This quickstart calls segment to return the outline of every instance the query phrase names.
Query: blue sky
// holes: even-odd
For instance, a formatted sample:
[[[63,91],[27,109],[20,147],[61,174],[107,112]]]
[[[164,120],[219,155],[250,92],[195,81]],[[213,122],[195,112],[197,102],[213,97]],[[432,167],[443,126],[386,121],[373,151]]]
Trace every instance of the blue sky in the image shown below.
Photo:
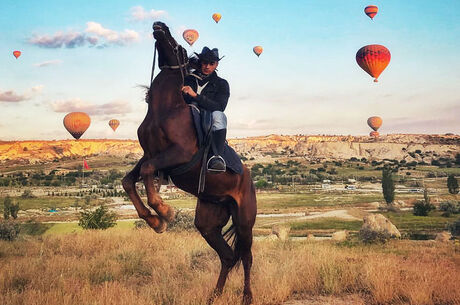
[[[151,23],[157,20],[167,23],[176,39],[190,52],[199,52],[203,46],[217,47],[225,58],[221,61],[218,74],[230,82],[231,96],[226,112],[229,120],[229,137],[275,134],[342,134],[365,135],[371,130],[366,124],[367,117],[377,115],[384,118],[380,133],[460,133],[460,64],[457,53],[460,45],[459,1],[450,0],[440,1],[411,0],[407,1],[248,1],[75,1],[18,1],[2,0],[0,15],[0,140],[31,139],[63,139],[71,137],[61,124],[66,113],[78,110],[90,113],[92,124],[82,138],[136,138],[136,130],[146,113],[143,92],[138,85],[148,85],[152,58]],[[377,83],[356,64],[355,52],[366,44],[382,44],[390,50],[393,58]],[[180,33],[187,28],[197,29],[201,36],[191,48],[187,46]],[[362,10],[368,4],[378,5],[379,12],[372,22]],[[107,122],[112,118],[118,118],[122,123],[115,134],[109,127]],[[258,58],[251,52],[254,45],[264,46],[264,53]],[[210,18],[216,11],[223,15],[218,25]],[[16,49],[23,52],[17,61],[11,53]]]

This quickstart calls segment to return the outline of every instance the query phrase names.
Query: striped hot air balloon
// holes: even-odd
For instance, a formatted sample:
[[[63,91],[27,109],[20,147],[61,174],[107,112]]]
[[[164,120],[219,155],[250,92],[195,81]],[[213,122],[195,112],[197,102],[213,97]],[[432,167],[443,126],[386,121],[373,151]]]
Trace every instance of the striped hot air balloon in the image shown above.
[[[388,65],[390,61],[391,57],[390,51],[385,47],[381,45],[374,44],[365,46],[358,50],[356,54],[356,60],[359,66],[370,75],[374,78],[374,82],[378,82],[378,78],[383,71]]]
[[[120,124],[120,121],[116,119],[111,119],[109,122],[109,126],[113,129],[114,133]]]
[[[63,122],[64,126],[67,130],[74,138],[78,140],[84,133],[87,130],[90,125],[91,121],[90,117],[86,113],[82,112],[71,112],[64,117]]]
[[[365,14],[373,20],[378,11],[378,7],[374,5],[368,5],[370,6],[366,6],[364,10]]]
[[[221,17],[222,17],[220,13],[214,13],[212,16],[213,20],[217,23],[220,21]]]

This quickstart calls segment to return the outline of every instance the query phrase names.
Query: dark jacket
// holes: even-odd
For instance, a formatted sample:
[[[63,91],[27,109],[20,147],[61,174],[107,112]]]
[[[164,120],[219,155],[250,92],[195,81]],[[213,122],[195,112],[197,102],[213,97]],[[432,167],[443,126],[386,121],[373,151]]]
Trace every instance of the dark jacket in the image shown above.
[[[195,72],[185,77],[184,82],[184,86],[190,86],[194,91],[198,93],[197,90],[198,84],[201,86],[208,82],[208,84],[202,89],[201,93],[195,99],[187,94],[184,94],[184,98],[187,103],[194,103],[199,107],[211,111],[224,111],[227,105],[230,93],[229,90],[229,85],[227,81],[217,76],[216,72],[214,72],[206,78],[202,79],[199,74]]]

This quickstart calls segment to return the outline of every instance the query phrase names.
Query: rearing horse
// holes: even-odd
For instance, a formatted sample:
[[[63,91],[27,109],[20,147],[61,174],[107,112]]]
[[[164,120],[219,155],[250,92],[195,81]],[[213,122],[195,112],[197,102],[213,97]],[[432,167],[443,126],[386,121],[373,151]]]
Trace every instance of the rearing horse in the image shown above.
[[[159,58],[160,73],[156,76],[150,87],[146,99],[148,110],[145,118],[138,129],[139,142],[144,151],[144,155],[130,172],[123,179],[123,186],[134,205],[140,218],[144,219],[157,233],[165,232],[168,222],[174,219],[174,210],[163,202],[154,185],[154,175],[157,170],[167,171],[180,165],[188,163],[199,150],[197,136],[193,123],[190,106],[185,103],[181,91],[185,68],[188,62],[186,51],[175,41],[166,25],[156,21],[153,26]],[[227,172],[216,174],[206,174],[206,184],[203,192],[198,195],[198,183],[200,174],[201,161],[185,173],[170,176],[177,187],[198,197],[195,218],[195,225],[208,244],[217,252],[221,262],[221,269],[216,286],[208,301],[209,305],[222,293],[229,271],[241,260],[244,268],[244,281],[243,304],[252,304],[252,295],[250,284],[250,272],[252,264],[252,254],[251,250],[253,238],[252,231],[256,216],[256,199],[254,186],[248,169],[244,167],[242,175]],[[156,211],[157,215],[153,215],[142,201],[134,184],[142,178],[147,193],[148,205]],[[228,244],[222,230],[232,216],[232,225],[229,232],[234,234],[233,247]]]

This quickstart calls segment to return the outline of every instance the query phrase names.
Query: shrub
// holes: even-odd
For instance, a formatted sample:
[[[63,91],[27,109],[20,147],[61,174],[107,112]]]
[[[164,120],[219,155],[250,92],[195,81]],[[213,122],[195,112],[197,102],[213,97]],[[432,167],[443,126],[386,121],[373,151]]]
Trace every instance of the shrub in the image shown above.
[[[460,219],[458,219],[452,223],[448,225],[448,229],[454,237],[455,236],[459,236],[460,234]]]
[[[376,231],[362,228],[359,232],[359,237],[364,243],[369,244],[383,244],[387,242],[391,238],[390,234],[386,233],[383,231]]]
[[[35,197],[32,192],[31,190],[23,190],[25,191],[21,194],[21,198],[35,198]]]
[[[460,204],[457,203],[453,201],[448,201],[446,202],[442,202],[439,207],[439,210],[445,212],[441,215],[445,217],[450,217],[451,214],[456,214],[460,213]]]
[[[134,223],[135,228],[138,229],[148,228],[149,227],[145,220],[141,219],[140,220],[136,220]]]
[[[174,221],[168,223],[168,230],[171,231],[191,231],[195,230],[194,219],[194,214],[189,212],[186,212],[180,209],[176,211],[176,215]]]
[[[18,236],[20,231],[20,229],[19,225],[11,221],[1,221],[0,224],[0,239],[2,240],[11,241],[15,240]]]
[[[107,207],[101,204],[96,210],[92,211],[84,211],[80,213],[79,224],[83,229],[106,229],[115,226],[117,217],[115,213],[109,211]]]
[[[416,216],[428,216],[428,215],[430,211],[435,209],[435,207],[431,204],[424,201],[419,201],[415,203],[413,209],[413,214]]]

